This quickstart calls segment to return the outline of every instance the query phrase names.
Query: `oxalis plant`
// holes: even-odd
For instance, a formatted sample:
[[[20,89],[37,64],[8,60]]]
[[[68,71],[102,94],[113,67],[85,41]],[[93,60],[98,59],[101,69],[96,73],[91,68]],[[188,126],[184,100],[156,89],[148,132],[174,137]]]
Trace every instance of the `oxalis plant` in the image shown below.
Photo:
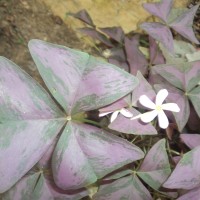
[[[30,40],[29,45],[29,50],[48,89],[47,92],[25,72],[12,62],[0,56],[0,187],[0,199],[5,200],[74,200],[83,199],[106,200],[149,200],[158,199],[199,200],[200,192],[200,168],[199,164],[200,148],[200,102],[200,54],[197,48],[187,41],[173,40],[173,35],[178,33],[188,40],[198,44],[192,28],[193,19],[198,6],[188,9],[172,9],[172,0],[162,0],[161,2],[144,4],[144,8],[159,19],[155,21],[141,24],[141,28],[149,34],[149,40],[145,40],[136,35],[127,38],[120,27],[98,29],[86,11],[81,11],[74,16],[80,19],[89,25],[85,30],[106,45],[108,62],[76,50],[38,40]],[[141,41],[149,46],[149,54],[143,54],[140,47]]]

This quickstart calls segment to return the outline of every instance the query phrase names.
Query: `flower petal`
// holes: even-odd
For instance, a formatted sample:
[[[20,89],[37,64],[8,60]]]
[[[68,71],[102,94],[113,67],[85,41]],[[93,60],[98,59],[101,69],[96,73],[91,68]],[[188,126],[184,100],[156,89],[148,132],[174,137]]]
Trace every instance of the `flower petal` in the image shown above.
[[[164,104],[161,106],[163,110],[168,110],[174,112],[179,112],[180,110],[179,106],[175,103],[168,103]]]
[[[109,111],[111,112],[107,112],[99,113],[99,117],[102,117],[109,114],[113,112],[114,111]]]
[[[129,118],[133,117],[133,112],[132,114],[129,110],[122,108],[120,111],[121,114],[126,117]]]
[[[141,116],[141,120],[146,123],[148,123],[152,121],[158,114],[158,111],[156,110],[152,110],[154,111],[150,111],[142,114]]]
[[[141,95],[143,96],[140,96],[139,101],[142,105],[146,107],[151,109],[155,109],[156,105],[145,95]]]
[[[117,117],[120,111],[116,110],[118,111],[113,112],[112,116],[111,114],[110,122],[112,123]]]
[[[158,118],[159,126],[164,129],[166,129],[168,127],[169,123],[168,119],[165,113],[163,112],[165,111],[160,111],[158,114]]]
[[[156,99],[156,105],[162,105],[162,104],[168,95],[168,91],[165,89],[160,90],[157,94]]]

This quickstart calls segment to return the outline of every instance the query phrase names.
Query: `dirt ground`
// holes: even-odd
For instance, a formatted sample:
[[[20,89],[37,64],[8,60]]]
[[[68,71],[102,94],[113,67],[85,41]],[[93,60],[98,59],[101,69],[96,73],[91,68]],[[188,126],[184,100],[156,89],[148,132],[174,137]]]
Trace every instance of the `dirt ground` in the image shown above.
[[[36,67],[32,59],[28,50],[27,44],[30,39],[40,39],[70,47],[84,50],[88,47],[80,41],[76,36],[75,32],[70,29],[62,20],[60,17],[56,16],[39,0],[0,0],[0,56],[3,56],[11,60],[28,72],[32,77],[38,81],[43,84]]]

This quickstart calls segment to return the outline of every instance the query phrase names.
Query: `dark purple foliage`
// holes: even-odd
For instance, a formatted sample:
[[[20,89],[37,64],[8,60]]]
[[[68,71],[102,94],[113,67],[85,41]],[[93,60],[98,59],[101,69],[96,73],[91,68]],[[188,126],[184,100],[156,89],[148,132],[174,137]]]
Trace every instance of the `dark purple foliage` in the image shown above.
[[[120,199],[135,200],[171,199],[184,200],[199,200],[200,192],[200,133],[200,52],[192,45],[182,41],[173,40],[172,29],[192,42],[198,43],[192,28],[194,15],[198,9],[198,5],[188,9],[172,9],[173,0],[161,0],[160,2],[144,4],[144,8],[153,15],[161,19],[161,22],[144,22],[141,26],[149,35],[149,37],[132,33],[127,36],[121,27],[112,27],[100,28],[96,27],[86,10],[82,10],[72,15],[88,25],[79,30],[102,43],[96,47],[100,48],[100,52],[110,63],[80,51],[38,40],[30,40],[29,45],[29,50],[48,89],[48,93],[25,72],[12,62],[0,56],[0,188],[0,199],[7,200],[78,200],[90,195],[95,200],[116,200]],[[150,109],[158,115],[164,110],[170,125],[165,129],[160,129],[157,119],[146,124],[141,120]],[[169,92],[163,103],[158,103],[156,93],[164,88]],[[167,103],[175,103],[180,108],[179,112],[172,113],[162,107]],[[141,95],[146,95],[149,99],[147,107],[141,100]]]

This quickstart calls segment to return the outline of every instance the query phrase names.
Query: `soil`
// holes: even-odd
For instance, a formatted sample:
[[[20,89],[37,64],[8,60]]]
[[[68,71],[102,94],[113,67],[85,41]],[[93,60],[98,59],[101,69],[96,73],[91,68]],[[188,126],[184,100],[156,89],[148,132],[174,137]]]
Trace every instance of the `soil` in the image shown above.
[[[39,75],[36,67],[32,59],[28,49],[28,41],[32,39],[39,39],[54,43],[59,44],[73,48],[81,49],[83,50],[87,48],[76,36],[75,32],[69,28],[66,24],[64,24],[61,18],[55,15],[39,0],[0,0],[0,55],[5,57],[11,60],[15,63],[20,66],[26,71],[35,79],[43,85],[43,83]]]

